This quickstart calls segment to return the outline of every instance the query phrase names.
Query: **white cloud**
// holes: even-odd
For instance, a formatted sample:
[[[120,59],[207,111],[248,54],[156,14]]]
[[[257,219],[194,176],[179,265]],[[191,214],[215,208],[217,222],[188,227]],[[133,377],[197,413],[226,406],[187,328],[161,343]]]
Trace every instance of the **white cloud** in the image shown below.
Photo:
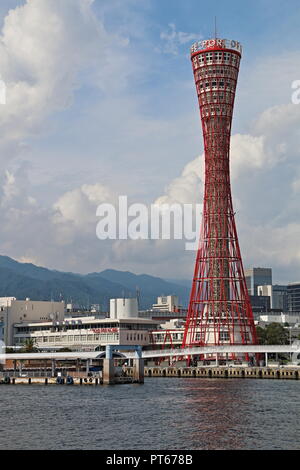
[[[86,132],[84,147],[88,151],[90,144],[88,131],[93,126],[100,136],[94,151],[98,172],[85,163],[89,155],[79,151],[68,160],[63,147],[58,154],[49,150],[47,171],[57,168],[57,174],[63,173],[62,182],[54,203],[46,207],[32,191],[30,168],[24,163],[2,167],[8,170],[0,182],[1,253],[60,269],[71,269],[82,272],[110,267],[143,271],[168,277],[170,272],[179,277],[191,276],[195,254],[186,252],[181,241],[100,242],[96,237],[96,208],[99,203],[116,201],[116,191],[130,190],[132,198],[146,197],[160,204],[201,202],[203,196],[204,168],[203,155],[184,165],[189,155],[195,155],[197,122],[194,126],[196,113],[167,115],[160,117],[149,111],[146,95],[139,101],[137,94],[125,94],[126,86],[136,70],[145,66],[144,75],[148,77],[150,56],[142,62],[130,60],[128,37],[107,32],[102,21],[95,17],[90,0],[28,0],[24,5],[10,12],[6,19],[0,40],[0,71],[8,86],[7,105],[1,108],[0,127],[2,138],[0,149],[3,161],[25,151],[27,138],[39,134],[48,126],[48,116],[69,106],[74,98],[74,92],[83,84],[98,86],[105,98],[91,110],[84,110],[85,120],[78,120],[78,134]],[[245,66],[246,80],[240,83],[240,102],[246,111],[247,129],[234,135],[231,142],[231,172],[234,204],[245,264],[263,263],[276,267],[290,267],[290,275],[300,276],[299,241],[299,214],[300,161],[299,156],[300,106],[289,104],[292,80],[298,78],[299,58],[295,55],[265,59],[249,70]],[[199,39],[200,35],[178,31],[173,23],[161,35],[160,51],[178,55],[182,46]],[[248,124],[248,114],[261,108],[262,112],[250,128]],[[158,187],[163,185],[168,176],[170,181],[165,191],[157,198]],[[49,180],[43,190],[54,193],[53,186],[56,182]],[[76,185],[67,169],[76,174]],[[38,158],[43,158],[43,150],[37,149]],[[185,167],[180,175],[180,165]],[[69,131],[67,122],[64,132]],[[160,95],[153,94],[158,101]]]
[[[195,40],[200,40],[202,36],[198,34],[192,33],[188,33],[176,30],[176,25],[173,23],[168,23],[168,31],[161,32],[160,37],[161,40],[165,42],[161,49],[163,53],[174,55],[179,55],[180,46],[190,43],[197,41]]]
[[[5,19],[0,41],[0,63],[1,77],[5,82],[7,90],[7,104],[1,106],[0,121],[2,158],[9,159],[21,152],[20,141],[41,132],[46,118],[54,112],[65,109],[72,103],[74,91],[81,86],[81,80],[90,81],[100,87],[104,87],[113,82],[113,78],[126,59],[120,52],[127,45],[125,40],[118,40],[117,57],[112,61],[110,52],[116,36],[107,34],[102,24],[95,16],[92,9],[93,0],[65,0],[61,1],[43,0],[27,0],[25,4],[10,11]],[[124,73],[121,83],[126,78]]]
[[[281,152],[274,153],[268,146],[264,136],[255,137],[250,135],[234,134],[231,139],[230,164],[231,178],[233,182],[243,175],[249,174],[249,171],[263,169],[274,166],[281,158]],[[180,176],[172,181],[168,186],[164,195],[155,200],[157,204],[178,202],[183,204],[200,202],[203,198],[204,184],[204,153],[185,166]]]
[[[106,202],[111,203],[115,202],[116,198],[108,188],[100,184],[89,185],[85,184],[81,188],[75,189],[64,194],[60,197],[58,201],[54,204],[53,209],[55,210],[54,223],[58,224],[63,223],[72,223],[76,227],[84,228],[90,230],[91,228],[89,224],[95,224],[95,215],[97,206],[102,203]]]

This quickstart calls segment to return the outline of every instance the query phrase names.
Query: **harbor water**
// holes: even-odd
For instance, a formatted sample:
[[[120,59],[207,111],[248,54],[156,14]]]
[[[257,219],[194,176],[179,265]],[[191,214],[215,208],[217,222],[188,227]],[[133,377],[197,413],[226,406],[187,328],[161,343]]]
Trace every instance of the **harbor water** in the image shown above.
[[[130,450],[139,449],[162,450],[241,449],[299,449],[300,423],[300,405],[299,401],[300,381],[290,380],[227,379],[179,378],[145,378],[145,385],[86,386],[0,385],[1,412],[0,417],[0,449],[48,449],[93,449]]]

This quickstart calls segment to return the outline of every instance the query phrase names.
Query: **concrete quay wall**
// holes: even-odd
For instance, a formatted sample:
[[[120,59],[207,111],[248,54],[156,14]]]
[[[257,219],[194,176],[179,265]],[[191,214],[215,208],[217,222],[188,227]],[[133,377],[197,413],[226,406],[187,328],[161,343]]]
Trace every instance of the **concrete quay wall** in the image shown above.
[[[300,379],[300,368],[285,367],[287,368],[260,367],[185,367],[180,368],[174,367],[161,367],[157,366],[155,367],[145,367],[144,373],[145,377],[191,377],[214,378],[250,378],[273,379]],[[127,372],[130,376],[130,371]]]

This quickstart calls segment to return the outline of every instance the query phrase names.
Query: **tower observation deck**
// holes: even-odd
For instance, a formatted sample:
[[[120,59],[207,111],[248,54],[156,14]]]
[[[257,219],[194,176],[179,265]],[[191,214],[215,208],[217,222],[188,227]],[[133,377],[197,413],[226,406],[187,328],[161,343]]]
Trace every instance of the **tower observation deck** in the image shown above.
[[[199,247],[197,253],[187,319],[183,341],[183,347],[189,346],[220,345],[233,344],[237,345],[256,344],[257,342],[252,310],[247,290],[236,228],[231,194],[229,157],[231,128],[236,88],[242,51],[242,46],[238,41],[223,39],[210,39],[194,43],[191,49],[191,58],[199,104],[204,143],[205,163],[205,183],[203,213]]]

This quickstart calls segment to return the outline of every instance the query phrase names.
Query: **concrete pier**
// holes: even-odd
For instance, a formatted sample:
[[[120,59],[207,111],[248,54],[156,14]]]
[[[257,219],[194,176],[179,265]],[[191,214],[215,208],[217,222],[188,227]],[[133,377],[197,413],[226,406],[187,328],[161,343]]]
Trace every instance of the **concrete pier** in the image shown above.
[[[105,358],[104,360],[103,358],[103,375],[102,373],[103,380],[103,384],[106,385],[110,385],[115,383],[115,373],[114,360]]]
[[[144,363],[143,359],[139,358],[135,358],[137,359],[133,359],[132,375],[134,383],[144,383]]]

